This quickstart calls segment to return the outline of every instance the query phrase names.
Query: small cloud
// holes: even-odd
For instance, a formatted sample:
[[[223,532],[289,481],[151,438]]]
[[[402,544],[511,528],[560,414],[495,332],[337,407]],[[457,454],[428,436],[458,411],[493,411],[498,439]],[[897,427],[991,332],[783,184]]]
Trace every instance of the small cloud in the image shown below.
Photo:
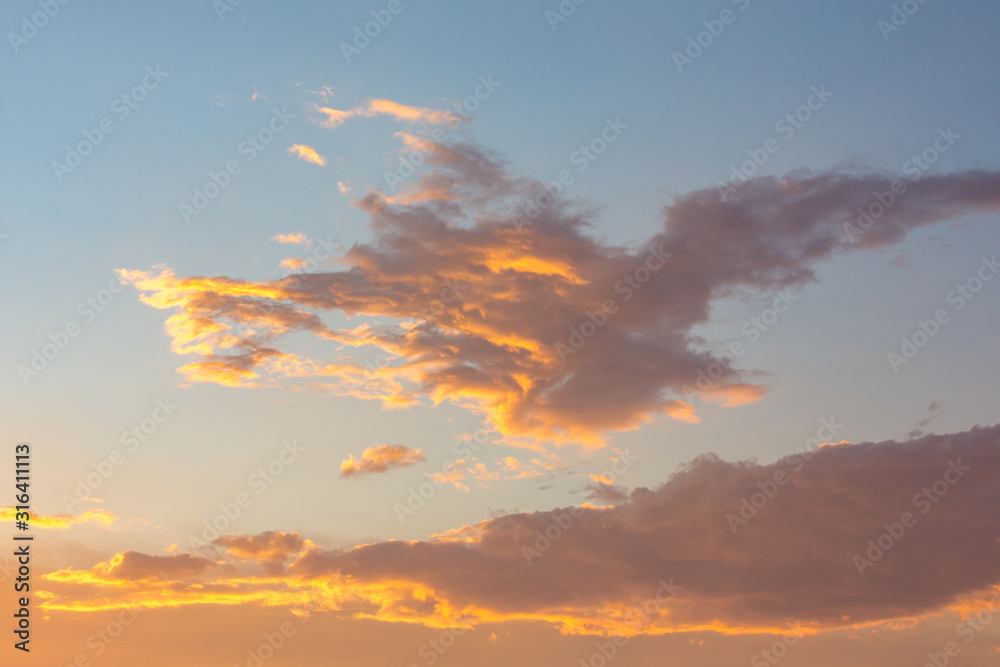
[[[852,441],[846,440],[835,442],[825,442],[818,445],[818,449],[834,447],[850,446],[854,444]]]
[[[231,535],[223,536],[213,541],[215,545],[222,547],[228,554],[242,560],[255,560],[263,562],[284,562],[288,560],[314,545],[308,540],[295,533],[269,531],[252,536],[242,535]]]
[[[694,407],[691,404],[681,400],[674,400],[663,406],[663,411],[672,418],[687,423],[700,423],[700,418],[696,415]]]
[[[508,456],[498,461],[502,463],[504,471],[509,472],[513,472],[521,469],[525,467],[523,463],[514,457]]]
[[[757,385],[741,383],[711,387],[703,391],[702,398],[708,401],[718,403],[725,407],[734,407],[762,400],[767,388]]]
[[[269,101],[269,98],[262,94],[258,93],[256,86],[253,87],[253,92],[250,99],[252,101],[257,101],[258,99],[264,101]]]
[[[485,464],[481,462],[478,462],[470,466],[466,469],[472,477],[482,482],[487,481],[496,481],[500,479],[500,473],[488,470]]]
[[[349,181],[338,181],[338,188],[342,195],[347,196],[351,193],[351,186]]]
[[[373,115],[390,115],[400,120],[415,121],[423,121],[435,124],[443,124],[456,121],[458,117],[450,112],[432,110],[424,108],[408,106],[385,99],[373,99],[368,101],[369,112]]]
[[[411,449],[403,445],[377,445],[377,446],[365,449],[359,460],[352,455],[343,461],[340,467],[341,477],[348,478],[353,476],[383,473],[391,469],[405,467],[426,461],[422,449]]]
[[[326,159],[320,155],[312,148],[306,145],[296,144],[287,149],[288,153],[296,156],[300,159],[319,166],[326,166]]]
[[[91,509],[80,515],[59,514],[53,515],[42,515],[31,513],[28,525],[35,528],[63,530],[80,523],[94,523],[105,527],[113,524],[117,518],[109,510],[103,509]],[[14,507],[6,506],[0,508],[0,522],[15,522],[18,511]]]
[[[588,475],[595,483],[605,485],[609,485],[613,484],[613,479],[605,475],[593,474]]]
[[[914,428],[907,434],[906,439],[914,439],[922,436],[926,434],[925,428],[938,417],[948,410],[944,402],[935,400],[930,404],[926,410],[927,416],[918,422]]]
[[[232,99],[232,95],[228,94],[216,94],[217,104],[219,106],[227,106]]]
[[[334,92],[332,88],[328,86],[325,86],[319,90],[303,90],[303,92],[320,97],[325,103],[334,96]],[[301,86],[301,84],[295,84],[295,88]]]
[[[433,124],[444,124],[448,123],[454,125],[461,122],[461,118],[452,112],[409,106],[385,99],[369,99],[365,106],[360,106],[345,110],[334,109],[313,104],[307,105],[307,109],[316,114],[325,115],[326,119],[310,118],[312,122],[328,129],[332,129],[342,124],[350,118],[359,116],[364,117],[373,117],[379,115],[387,115],[403,121],[414,122],[420,121]]]
[[[434,473],[433,475],[427,475],[438,485],[451,484],[463,493],[469,493],[470,487],[464,483],[465,477],[465,473],[458,467],[466,463],[464,460],[457,460],[452,468],[447,473],[443,472]]]
[[[284,244],[290,244],[305,245],[308,241],[306,235],[300,231],[296,233],[288,234],[278,234],[272,237],[272,240],[274,240]]]
[[[338,110],[320,106],[315,104],[310,104],[307,108],[314,113],[326,115],[326,119],[322,119],[310,118],[311,121],[325,128],[332,129],[342,124],[348,119],[365,111],[360,108],[346,111]]]
[[[625,487],[604,482],[599,482],[586,485],[584,488],[586,499],[599,503],[603,506],[617,505],[628,500],[629,496]]]

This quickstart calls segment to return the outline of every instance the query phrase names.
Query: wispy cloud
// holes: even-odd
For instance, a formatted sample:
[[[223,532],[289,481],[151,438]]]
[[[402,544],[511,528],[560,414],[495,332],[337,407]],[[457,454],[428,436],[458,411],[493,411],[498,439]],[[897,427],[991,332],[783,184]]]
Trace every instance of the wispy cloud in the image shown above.
[[[273,236],[272,239],[284,244],[291,244],[304,245],[308,243],[308,239],[304,233],[298,232],[297,233],[285,234],[278,234]]]
[[[947,409],[946,405],[942,402],[938,401],[933,401],[926,410],[927,416],[918,422],[916,426],[907,434],[907,438],[915,438],[923,436],[926,433],[925,428],[933,421],[943,414]]]
[[[29,525],[36,528],[62,530],[78,524],[91,523],[101,526],[110,526],[116,521],[116,517],[107,509],[91,509],[80,515],[73,515],[61,513],[54,515],[42,515],[31,513]],[[0,522],[15,522],[18,511],[15,507],[0,507]]]
[[[323,127],[330,129],[337,127],[353,117],[371,117],[379,115],[387,115],[399,120],[410,122],[424,122],[432,124],[448,124],[453,128],[461,123],[462,119],[455,113],[405,105],[386,99],[369,99],[365,105],[345,110],[339,110],[312,104],[307,105],[307,109],[321,117],[311,117],[311,121]]]
[[[325,166],[327,162],[325,158],[320,155],[312,148],[306,145],[300,144],[295,144],[287,149],[288,153],[295,156],[304,161],[321,166]]]

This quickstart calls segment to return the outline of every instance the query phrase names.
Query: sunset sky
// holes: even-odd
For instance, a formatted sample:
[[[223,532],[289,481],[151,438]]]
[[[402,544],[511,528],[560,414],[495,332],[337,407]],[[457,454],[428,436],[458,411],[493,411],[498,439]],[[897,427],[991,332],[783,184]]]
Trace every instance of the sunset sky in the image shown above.
[[[4,343],[0,350],[0,429],[9,475],[0,499],[3,665],[378,666],[781,666],[988,665],[1000,657],[1000,422],[997,411],[1000,315],[1000,105],[995,2],[679,2],[545,0],[504,3],[410,0],[347,3],[210,0],[151,3],[10,0],[4,7],[0,255]],[[16,607],[14,445],[31,443],[31,653],[13,647]]]

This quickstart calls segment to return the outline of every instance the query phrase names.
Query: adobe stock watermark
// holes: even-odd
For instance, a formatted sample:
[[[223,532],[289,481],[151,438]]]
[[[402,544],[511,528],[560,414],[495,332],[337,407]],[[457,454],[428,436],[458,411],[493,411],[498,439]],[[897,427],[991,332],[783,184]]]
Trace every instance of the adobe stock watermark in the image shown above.
[[[354,36],[352,43],[342,41],[339,45],[347,63],[350,64],[353,57],[361,54],[382,31],[390,25],[394,17],[402,13],[405,7],[401,0],[389,0],[384,9],[371,10],[372,21],[365,22],[362,30],[362,25],[356,25],[353,32]]]
[[[936,310],[932,317],[925,320],[918,320],[916,330],[908,336],[902,336],[899,352],[892,351],[887,353],[887,360],[894,373],[898,374],[901,367],[907,364],[917,356],[941,330],[941,328],[951,322],[951,315],[945,307]],[[953,305],[953,312],[961,311],[1000,271],[1000,264],[995,253],[991,258],[982,257],[977,271],[965,281],[956,285],[946,296],[946,303]]]
[[[262,633],[260,637],[264,640],[254,648],[246,649],[247,658],[242,662],[243,667],[263,667],[264,663],[273,658],[281,648],[285,646],[298,630],[295,624],[291,621],[286,620],[281,623],[275,631]],[[298,609],[297,615],[300,625],[308,622],[312,617],[310,612],[322,607],[309,603]],[[234,664],[234,667],[241,667],[241,664]],[[293,613],[297,610],[293,609]]]
[[[128,456],[119,449],[113,449],[104,460],[91,464],[94,470],[82,478],[76,478],[77,485],[73,495],[63,493],[61,499],[67,512],[73,513],[75,507],[93,497],[94,492],[102,486],[125,461]],[[156,406],[148,416],[122,433],[120,437],[120,442],[127,452],[134,453],[153,436],[166,421],[172,416],[179,406],[168,397],[156,399]]]
[[[709,19],[701,21],[706,30],[699,31],[696,35],[687,37],[687,44],[683,53],[676,51],[671,55],[679,73],[683,73],[684,67],[693,65],[695,61],[702,56],[706,49],[710,48],[723,33],[728,25],[732,25],[737,20],[738,14],[728,8],[721,11],[717,19]],[[733,4],[737,5],[741,12],[749,8],[752,0],[732,0]]]
[[[568,355],[576,353],[606,324],[610,316],[618,312],[619,306],[615,298],[608,298],[593,312],[585,310],[585,319],[577,326],[569,327],[569,336],[566,343],[560,342],[556,344],[555,350],[561,361],[565,361]],[[665,253],[661,244],[649,252],[642,263],[631,272],[623,276],[614,286],[615,293],[623,295],[621,301],[626,302],[651,279],[653,273],[662,268],[672,253]]]
[[[109,116],[100,120],[93,129],[82,130],[83,139],[73,146],[67,145],[64,162],[53,161],[51,167],[60,184],[65,176],[81,165],[86,157],[90,156],[94,151],[116,128],[114,120]],[[145,67],[146,74],[138,85],[114,99],[109,108],[119,122],[126,120],[139,105],[146,100],[150,93],[158,88],[169,73],[161,71],[158,64],[155,68],[149,66]]]
[[[727,374],[727,366],[746,353],[748,346],[760,339],[762,334],[770,330],[793,305],[801,295],[789,287],[773,293],[772,305],[758,314],[747,319],[740,328],[740,333],[748,339],[746,343],[734,340],[725,351],[721,353],[721,359],[697,370],[694,386],[686,383],[681,390],[687,399],[698,397],[715,387]]]
[[[250,135],[237,146],[237,154],[243,158],[243,164],[237,159],[228,160],[219,172],[209,171],[209,179],[202,187],[194,187],[192,201],[180,203],[178,209],[185,224],[189,224],[193,216],[198,216],[231,184],[232,180],[242,172],[244,164],[248,164],[254,160],[258,154],[274,141],[276,136],[287,128],[290,120],[297,117],[287,112],[287,108],[283,106],[282,110],[273,109],[271,118],[265,127]]]
[[[555,197],[563,193],[564,189],[573,184],[575,177],[571,170],[565,169],[559,172],[556,180],[543,183],[541,191],[514,207],[514,212],[510,217],[518,231],[535,220],[555,202]],[[581,144],[569,157],[570,164],[575,167],[578,173],[583,173],[614,143],[629,126],[620,121],[620,116],[615,116],[614,120],[607,116],[604,126],[598,135],[585,144]]]
[[[321,239],[313,243],[310,239],[310,242],[314,247],[309,257],[304,260],[287,260],[281,264],[285,268],[286,276],[299,271],[308,271],[316,269],[325,261],[334,256],[334,250],[343,250],[343,246],[338,241],[334,240],[328,235],[325,239]]]
[[[386,354],[384,353],[374,358],[366,360],[364,366],[365,374],[370,378],[371,378],[378,374],[379,370],[387,366],[393,361],[399,358],[398,355]]]
[[[29,382],[40,375],[69,346],[70,342],[82,332],[83,327],[93,322],[125,287],[117,275],[103,288],[93,295],[80,302],[76,310],[77,315],[82,319],[82,323],[75,319],[70,320],[60,330],[48,333],[48,341],[39,348],[32,349],[28,365],[20,364],[16,369],[25,387]]]
[[[431,300],[428,305],[421,307],[419,312],[422,318],[426,319],[443,314],[447,307],[461,299],[463,292],[467,289],[467,285],[463,285],[456,280],[444,280],[444,285],[438,293],[438,297]]]
[[[853,562],[859,576],[863,577],[866,570],[871,568],[878,562],[897,544],[903,539],[907,530],[913,528],[917,522],[917,516],[908,511],[900,515],[898,522],[883,524],[884,532],[875,538],[869,540],[867,544],[868,548],[864,556],[858,555],[853,556]],[[911,503],[923,516],[945,497],[952,487],[959,483],[972,468],[962,465],[960,458],[955,461],[948,460],[948,467],[940,478],[913,496]]]
[[[659,586],[651,597],[638,606],[628,609],[629,624],[634,631],[638,632],[644,629],[654,618],[658,616],[664,603],[675,597],[683,587],[674,583],[672,576],[668,581],[661,578],[658,582]],[[580,667],[605,667],[630,640],[631,636],[618,635],[610,637],[607,641],[595,641],[595,650],[588,659],[580,658]]]
[[[435,664],[450,648],[454,646],[458,637],[474,627],[472,623],[474,617],[464,614],[458,617],[459,626],[443,629],[437,637],[426,641],[417,651],[418,656],[423,659],[424,663],[429,666]],[[419,663],[410,663],[409,667],[420,667]]]
[[[858,215],[854,225],[845,221],[843,231],[848,242],[855,243],[907,192],[908,186],[904,180],[897,179],[892,182],[887,190],[873,192],[873,201],[866,206],[858,206]],[[925,149],[919,154],[915,154],[901,165],[900,171],[914,181],[920,178],[922,174],[930,169],[961,137],[948,125],[947,129],[937,128],[938,135],[929,147]]]
[[[225,20],[226,14],[234,12],[243,2],[243,0],[213,0],[213,6],[221,23]]]
[[[749,159],[738,165],[732,165],[729,181],[716,184],[720,194],[720,198],[724,202],[744,184],[780,150],[782,145],[776,137],[770,137],[763,142],[761,147],[746,150]],[[825,83],[817,87],[811,86],[809,95],[804,102],[791,112],[786,113],[775,122],[774,127],[775,131],[780,134],[784,142],[790,141],[795,135],[835,94],[827,89]]]
[[[584,510],[580,507],[572,506],[565,511],[555,514],[551,522],[542,530],[535,530],[535,539],[533,547],[522,545],[520,551],[527,565],[531,566],[534,559],[539,558],[546,552],[572,527],[574,520],[583,515]],[[609,468],[601,472],[601,476],[607,480],[606,484],[612,485],[617,481],[619,476],[628,471],[639,459],[632,456],[627,452],[621,452],[613,461]]]
[[[8,32],[8,39],[15,54],[19,53],[20,49],[36,36],[41,29],[48,25],[49,21],[57,15],[63,6],[69,4],[70,0],[39,0],[38,5],[40,11],[22,17],[21,27],[18,32]]]
[[[66,667],[89,667],[93,664],[91,655],[95,658],[102,656],[125,632],[135,621],[144,608],[134,602],[120,608],[118,615],[104,626],[88,636],[86,640],[86,647],[90,650],[78,653]]]
[[[801,471],[807,462],[813,458],[816,448],[831,439],[845,427],[837,422],[834,417],[820,419],[820,426],[814,437],[807,440],[803,448],[794,452],[792,456],[783,457],[783,463],[788,467],[777,469],[769,479],[756,482],[759,491],[740,499],[738,510],[739,514],[727,513],[725,519],[734,536],[753,519],[764,508],[767,503],[777,495],[781,488],[787,485],[791,479],[790,475]]]
[[[406,504],[397,503],[392,507],[400,523],[404,524],[412,516],[425,505],[428,500],[435,495],[437,490],[447,484],[448,473],[467,462],[474,452],[478,452],[489,440],[489,435],[497,431],[493,429],[484,427],[476,430],[471,436],[460,439],[453,445],[453,452],[456,458],[451,459],[442,465],[437,473],[425,473],[429,480],[408,489]]]
[[[760,651],[752,657],[750,663],[752,667],[769,667],[775,665],[784,657],[788,654],[790,648],[798,643],[806,634],[799,629],[798,624],[786,623],[786,626],[789,630],[782,637],[771,644],[771,646]]]
[[[220,511],[210,520],[203,520],[204,528],[200,537],[192,534],[188,538],[188,542],[193,552],[203,551],[214,555],[218,550],[211,544],[222,535],[232,526],[245,510],[252,506],[254,498],[247,492],[240,492],[232,501],[218,505]],[[285,442],[276,456],[248,476],[246,484],[259,496],[267,490],[305,451],[306,447],[293,439]]]
[[[980,634],[984,632],[995,616],[1000,610],[1000,591],[994,589],[992,598],[988,601],[991,606],[987,608],[981,609],[964,619],[956,625],[955,631],[958,636],[967,645],[973,642]],[[930,651],[927,655],[928,659],[922,667],[945,667],[950,663],[950,659],[961,653],[961,648],[956,641],[949,641],[943,646],[941,651],[935,653]]]
[[[888,42],[891,34],[900,30],[902,26],[906,24],[912,16],[916,14],[922,6],[926,4],[928,0],[905,0],[901,3],[892,5],[892,11],[888,20],[884,19],[879,19],[876,24],[882,35],[885,42]]]
[[[992,598],[988,601],[992,606],[979,610],[974,614],[970,612],[968,617],[959,622],[955,628],[955,632],[962,641],[967,645],[973,642],[980,634],[984,632],[995,616],[1000,610],[1000,591],[994,590]],[[921,667],[947,667],[953,658],[959,655],[962,649],[957,641],[947,641],[938,652],[927,652],[927,660]]]
[[[565,22],[574,14],[578,7],[584,4],[588,0],[561,0],[555,11],[550,9],[545,11],[544,16],[548,22],[552,31],[555,32],[559,24]]]
[[[480,108],[481,103],[489,99],[498,88],[502,86],[502,82],[494,81],[493,74],[478,77],[478,84],[471,95],[458,102],[453,103],[453,110],[445,112],[449,130],[455,130],[463,121],[472,119],[472,114]],[[385,171],[384,176],[387,186],[391,192],[395,193],[398,184],[404,183],[432,157],[422,141],[400,156],[399,163],[394,171]],[[440,144],[448,136],[441,127],[435,127],[430,132],[430,137],[433,142]]]

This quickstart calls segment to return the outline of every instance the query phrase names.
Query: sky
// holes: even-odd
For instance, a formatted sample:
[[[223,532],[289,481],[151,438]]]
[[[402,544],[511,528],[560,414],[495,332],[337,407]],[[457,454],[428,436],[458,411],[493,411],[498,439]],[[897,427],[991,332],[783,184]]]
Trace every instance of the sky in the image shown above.
[[[676,2],[537,0],[499,4],[394,0],[348,3],[212,0],[148,3],[11,0],[0,9],[3,149],[0,165],[0,270],[4,344],[0,349],[0,434],[12,473],[19,454],[31,456],[28,487],[8,475],[0,501],[2,609],[7,622],[3,664],[88,665],[639,665],[780,665],[989,664],[1000,655],[1000,425],[997,418],[1000,169],[995,2]],[[30,577],[20,583],[16,550],[30,543]],[[19,609],[30,613],[26,637],[16,635]]]

